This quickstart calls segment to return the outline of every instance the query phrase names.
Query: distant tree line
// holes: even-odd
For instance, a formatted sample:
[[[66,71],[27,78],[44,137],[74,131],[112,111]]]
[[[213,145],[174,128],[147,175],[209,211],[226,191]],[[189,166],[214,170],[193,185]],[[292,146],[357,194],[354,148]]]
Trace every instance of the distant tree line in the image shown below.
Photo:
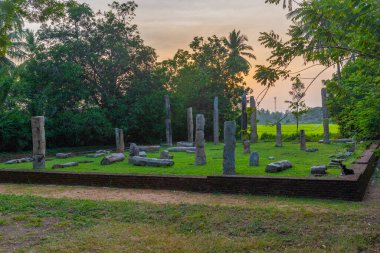
[[[274,112],[267,110],[263,109],[259,109],[257,113],[258,124],[267,125],[275,124],[278,121],[282,119],[281,123],[284,124],[296,124],[297,120],[295,116],[293,115],[291,111],[279,112]],[[302,124],[322,124],[323,119],[322,114],[322,108],[320,107],[316,107],[312,108],[308,108],[310,109],[305,113],[300,116],[299,121]]]

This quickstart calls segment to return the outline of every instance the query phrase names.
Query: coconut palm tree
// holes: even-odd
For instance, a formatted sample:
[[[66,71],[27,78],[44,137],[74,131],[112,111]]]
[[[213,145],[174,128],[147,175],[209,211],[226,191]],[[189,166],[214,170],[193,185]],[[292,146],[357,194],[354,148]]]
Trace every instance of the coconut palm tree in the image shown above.
[[[241,32],[234,29],[229,35],[228,38],[222,38],[225,45],[229,50],[229,55],[228,62],[229,70],[233,73],[240,73],[238,72],[248,73],[251,65],[248,59],[256,59],[255,55],[249,51],[253,51],[253,47],[245,43],[249,41],[246,35],[242,35]]]
[[[230,66],[235,73],[241,72],[248,73],[249,69],[251,68],[251,64],[249,62],[245,57],[252,59],[256,59],[256,56],[248,51],[253,51],[252,46],[246,44],[248,41],[248,36],[242,35],[240,31],[233,30],[229,35],[228,38],[224,38],[223,41],[225,45],[229,50],[229,57],[228,61]]]

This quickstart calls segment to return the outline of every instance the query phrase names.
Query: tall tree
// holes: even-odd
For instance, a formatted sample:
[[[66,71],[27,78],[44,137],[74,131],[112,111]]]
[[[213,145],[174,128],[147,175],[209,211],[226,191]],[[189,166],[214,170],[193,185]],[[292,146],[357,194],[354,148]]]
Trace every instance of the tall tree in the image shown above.
[[[292,100],[290,100],[284,101],[289,104],[289,109],[293,115],[296,120],[296,131],[298,134],[299,126],[299,120],[302,115],[308,112],[309,108],[306,106],[304,98],[305,98],[305,87],[303,83],[301,82],[299,78],[295,78],[294,82],[292,84],[292,88],[290,92],[289,90],[289,94],[292,98]]]
[[[232,74],[236,74],[240,72],[246,73],[247,75],[251,67],[251,65],[248,59],[256,59],[255,55],[252,53],[253,47],[247,44],[249,38],[245,35],[241,34],[241,31],[234,30],[229,34],[228,38],[223,38],[223,41],[229,51],[229,55],[227,63],[228,67]]]
[[[345,82],[343,73],[346,65],[352,66],[357,60],[364,69],[366,63],[370,69],[375,64],[380,64],[380,34],[377,29],[380,18],[380,2],[375,0],[360,1],[356,0],[312,0],[299,2],[296,8],[289,13],[288,17],[292,23],[288,30],[289,40],[283,40],[275,31],[261,33],[259,40],[264,46],[271,49],[271,55],[268,59],[268,66],[257,65],[254,78],[265,87],[261,100],[272,86],[281,79],[293,78],[308,69],[318,66],[323,68],[318,74],[314,76],[306,86],[305,91],[329,68],[336,67],[337,72],[333,82]],[[309,65],[298,71],[292,72],[288,67],[299,57],[303,59],[305,63]],[[376,93],[376,79],[369,78],[373,83],[369,85],[362,83],[358,85],[364,89],[370,89],[370,92],[361,95],[368,96]],[[338,89],[330,89],[330,98],[343,96]],[[279,4],[281,0],[265,0],[270,3]],[[375,107],[371,110],[366,110],[368,114],[376,112]],[[359,120],[359,114],[349,114],[353,117]],[[342,134],[348,135],[355,134],[349,130]],[[346,93],[345,100],[350,100],[350,94]],[[333,115],[337,116],[338,111],[333,110]],[[344,114],[349,117],[348,110]],[[376,136],[371,130],[371,136]],[[344,115],[338,114],[341,119]],[[341,120],[339,124],[345,124]],[[344,76],[348,78],[349,74]]]

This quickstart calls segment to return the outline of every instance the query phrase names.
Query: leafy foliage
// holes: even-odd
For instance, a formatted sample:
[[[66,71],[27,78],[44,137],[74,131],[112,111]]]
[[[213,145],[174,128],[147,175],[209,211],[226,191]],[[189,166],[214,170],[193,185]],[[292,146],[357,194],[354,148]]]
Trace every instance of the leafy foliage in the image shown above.
[[[372,64],[379,66],[380,62],[380,34],[378,30],[380,19],[380,1],[372,0],[363,1],[355,0],[345,0],[341,1],[335,0],[301,1],[295,10],[289,11],[288,18],[293,22],[288,31],[289,40],[284,41],[274,31],[261,33],[259,40],[264,46],[271,49],[271,55],[268,59],[269,66],[258,65],[254,78],[266,88],[266,92],[281,79],[295,78],[305,70],[318,65],[324,66],[323,70],[306,85],[305,93],[324,71],[333,66],[337,66],[337,74],[329,91],[331,96],[330,107],[333,116],[338,122],[345,135],[349,135],[358,130],[361,137],[375,138],[378,134],[370,124],[376,116],[376,107],[379,102],[378,96],[374,96],[378,90],[378,73],[357,70],[366,82],[362,82],[352,85],[352,76],[346,72],[352,72],[352,66],[358,61],[357,66],[372,69]],[[347,106],[347,110],[343,110],[346,106],[340,106],[345,101],[349,101],[354,94],[349,92],[343,93],[342,90],[356,90],[354,87],[368,91],[360,94],[360,100],[364,103],[371,101],[375,106],[370,106],[363,110],[360,103],[353,103]],[[298,57],[303,57],[304,62],[312,65],[296,72],[289,71],[289,65]],[[280,0],[267,0],[268,3],[279,4]],[[360,126],[353,126],[353,122],[364,123]],[[353,86],[349,89],[349,83]],[[342,72],[347,73],[342,76]]]
[[[359,138],[371,138],[376,139],[380,137],[380,133],[379,129],[380,121],[379,113],[380,109],[380,78],[379,61],[375,60],[358,59],[358,60],[349,62],[342,70],[342,78],[340,79],[336,76],[331,80],[326,82],[327,88],[329,94],[328,101],[329,110],[331,111],[334,118],[339,125],[342,133],[347,136],[355,136]]]
[[[304,98],[305,96],[305,87],[303,83],[301,82],[299,78],[296,78],[292,85],[292,90],[288,93],[291,95],[292,99],[291,101],[284,101],[289,104],[289,108],[296,120],[297,131],[296,132],[298,133],[299,120],[301,116],[307,112],[309,108],[306,106]]]
[[[194,114],[201,113],[205,115],[206,121],[211,122],[213,109],[213,98],[218,95],[219,101],[220,122],[230,119],[234,119],[238,117],[238,104],[241,100],[241,93],[250,91],[250,89],[245,87],[244,76],[247,75],[250,67],[247,61],[243,56],[254,56],[247,51],[253,49],[246,44],[247,38],[238,32],[234,31],[230,34],[229,39],[223,38],[219,38],[215,35],[207,38],[197,37],[190,43],[191,52],[182,50],[178,51],[173,59],[167,60],[158,65],[157,72],[161,77],[171,95],[172,100],[173,118],[173,128],[177,130],[174,134],[174,138],[178,139],[186,137],[186,107],[193,107]],[[211,137],[212,131],[212,124],[206,124],[206,137]]]

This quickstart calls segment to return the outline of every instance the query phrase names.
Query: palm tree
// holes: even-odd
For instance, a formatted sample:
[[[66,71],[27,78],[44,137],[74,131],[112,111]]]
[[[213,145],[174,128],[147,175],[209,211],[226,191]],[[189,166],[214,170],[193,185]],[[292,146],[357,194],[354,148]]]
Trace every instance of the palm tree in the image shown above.
[[[248,40],[247,36],[240,33],[242,32],[234,30],[230,33],[228,38],[222,38],[225,45],[229,50],[229,56],[228,63],[230,71],[234,73],[238,73],[240,72],[247,73],[251,67],[251,65],[246,57],[250,59],[256,59],[255,55],[248,51],[253,51],[253,47],[247,44]]]

